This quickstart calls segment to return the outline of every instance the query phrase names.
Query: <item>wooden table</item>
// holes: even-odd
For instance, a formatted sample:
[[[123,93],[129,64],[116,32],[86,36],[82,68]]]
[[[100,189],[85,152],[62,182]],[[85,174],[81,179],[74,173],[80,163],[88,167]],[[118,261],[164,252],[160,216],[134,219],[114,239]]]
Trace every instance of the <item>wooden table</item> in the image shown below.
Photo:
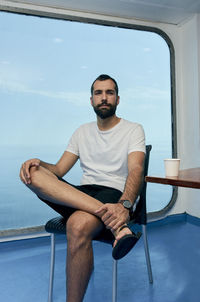
[[[162,176],[164,177],[156,176],[146,176],[145,181],[146,179],[146,182],[163,184],[175,186],[184,187],[195,188],[200,189],[200,168],[192,168],[190,169],[180,170],[179,173],[180,174],[176,177],[168,177]]]

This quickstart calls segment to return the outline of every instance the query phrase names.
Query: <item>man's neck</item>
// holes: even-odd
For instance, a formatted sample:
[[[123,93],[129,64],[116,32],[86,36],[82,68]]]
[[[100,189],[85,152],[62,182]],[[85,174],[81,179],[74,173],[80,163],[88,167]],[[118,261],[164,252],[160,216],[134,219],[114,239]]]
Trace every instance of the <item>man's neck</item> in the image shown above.
[[[114,116],[104,119],[99,118],[101,117],[97,117],[97,123],[99,130],[104,131],[108,130],[112,128],[119,123],[121,119],[115,115]]]

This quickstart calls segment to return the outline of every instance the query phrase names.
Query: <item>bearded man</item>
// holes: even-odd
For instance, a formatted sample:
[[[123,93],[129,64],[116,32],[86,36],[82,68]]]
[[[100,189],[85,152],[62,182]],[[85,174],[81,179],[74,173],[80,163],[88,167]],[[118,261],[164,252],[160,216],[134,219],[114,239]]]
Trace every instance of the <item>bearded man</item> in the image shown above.
[[[56,164],[47,163],[39,159],[30,159],[23,163],[20,170],[20,178],[26,185],[32,191],[43,201],[64,217],[66,221],[67,247],[67,302],[82,302],[93,268],[93,256],[92,241],[105,227],[111,231],[115,238],[112,255],[116,259],[120,259],[128,253],[138,240],[137,236],[126,226],[129,220],[143,180],[143,168],[145,156],[145,138],[143,129],[140,124],[131,122],[117,116],[116,111],[120,98],[118,94],[118,86],[115,80],[109,76],[103,74],[96,78],[91,87],[91,95],[90,102],[96,114],[97,120],[80,126],[73,134],[64,153]],[[79,159],[83,174],[80,186],[74,186],[62,178],[74,165]]]

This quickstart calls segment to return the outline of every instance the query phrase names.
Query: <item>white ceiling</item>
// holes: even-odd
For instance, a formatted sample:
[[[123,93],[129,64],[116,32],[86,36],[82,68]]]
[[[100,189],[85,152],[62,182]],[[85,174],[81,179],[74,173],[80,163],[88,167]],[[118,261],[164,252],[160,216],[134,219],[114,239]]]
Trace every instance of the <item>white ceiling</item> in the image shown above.
[[[157,22],[161,22],[175,24],[179,24],[186,21],[188,19],[195,13],[200,13],[200,0],[20,0],[12,0],[8,2],[21,3],[26,3],[57,8],[61,8],[65,9],[85,12],[89,12],[120,17],[132,18],[136,18],[141,20],[145,20]]]

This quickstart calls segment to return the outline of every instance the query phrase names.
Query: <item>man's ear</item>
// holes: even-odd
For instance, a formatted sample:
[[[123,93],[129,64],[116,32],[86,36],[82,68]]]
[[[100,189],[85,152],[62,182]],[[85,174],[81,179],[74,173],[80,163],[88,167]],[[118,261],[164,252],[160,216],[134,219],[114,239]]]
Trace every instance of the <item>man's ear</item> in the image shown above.
[[[117,97],[117,105],[118,105],[120,101],[120,97],[118,95]]]
[[[90,102],[93,107],[93,97],[91,95],[90,100]]]

